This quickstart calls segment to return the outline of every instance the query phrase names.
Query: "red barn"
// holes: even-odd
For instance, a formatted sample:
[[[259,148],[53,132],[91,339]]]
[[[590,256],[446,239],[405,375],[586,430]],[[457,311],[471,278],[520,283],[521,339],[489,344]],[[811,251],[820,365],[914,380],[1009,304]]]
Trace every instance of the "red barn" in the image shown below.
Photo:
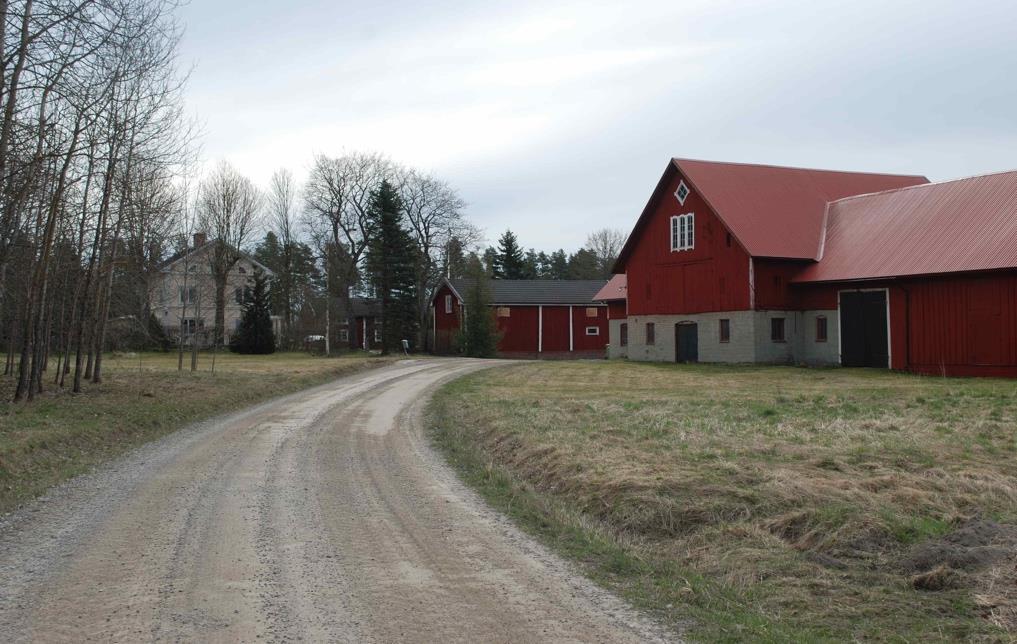
[[[504,357],[554,358],[603,357],[608,337],[608,308],[605,303],[595,301],[594,297],[605,284],[605,280],[488,280],[487,290],[500,335],[498,354]],[[436,291],[432,300],[435,346],[435,353],[450,353],[454,351],[455,340],[466,311],[465,298],[471,282],[464,280],[445,280]]]
[[[626,244],[614,270],[627,276],[627,352],[629,359],[646,360],[829,364],[880,367],[940,374],[1017,376],[1017,171],[933,184],[920,176],[869,174],[673,159],[665,171]]]

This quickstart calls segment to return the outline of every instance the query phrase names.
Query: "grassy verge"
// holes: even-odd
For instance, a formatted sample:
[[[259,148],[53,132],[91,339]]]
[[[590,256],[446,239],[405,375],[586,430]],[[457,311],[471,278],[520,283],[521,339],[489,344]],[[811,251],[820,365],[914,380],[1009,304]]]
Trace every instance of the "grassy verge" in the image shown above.
[[[199,420],[321,383],[360,370],[388,363],[388,359],[358,355],[328,359],[295,353],[261,356],[217,355],[215,375],[210,372],[211,355],[201,355],[198,372],[188,372],[189,356],[185,356],[185,371],[177,372],[176,355],[147,353],[109,356],[104,362],[105,381],[100,385],[87,384],[81,396],[67,393],[47,384],[48,391],[30,404],[11,404],[14,382],[0,377],[0,514],[60,483],[132,448]]]
[[[474,374],[445,386],[431,404],[430,419],[434,440],[468,481],[494,505],[561,552],[580,562],[592,578],[683,629],[694,639],[709,641],[878,641],[1011,640],[1017,629],[1017,387],[1012,381],[935,379],[873,371],[574,362],[525,364]]]

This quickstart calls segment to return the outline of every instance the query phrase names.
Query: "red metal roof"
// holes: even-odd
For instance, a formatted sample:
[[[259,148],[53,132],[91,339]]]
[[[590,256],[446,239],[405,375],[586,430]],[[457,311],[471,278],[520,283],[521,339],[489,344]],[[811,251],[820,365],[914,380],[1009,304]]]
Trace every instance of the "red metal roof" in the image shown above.
[[[815,259],[819,252],[824,213],[827,203],[844,197],[927,183],[925,176],[849,172],[674,158],[669,165],[637,222],[614,267],[615,272],[624,272],[628,256],[635,249],[636,240],[652,215],[652,209],[673,171],[678,170],[714,211],[742,246],[751,256],[799,259]]]
[[[675,165],[711,207],[751,256],[808,259],[815,259],[819,249],[826,203],[850,196],[927,183],[928,179],[922,176],[861,173],[684,159],[674,159]]]
[[[825,238],[820,261],[804,270],[792,281],[805,282],[851,280],[1011,268],[1017,267],[1017,170],[842,199],[829,205]]]
[[[594,301],[600,301],[605,302],[623,300],[627,300],[627,277],[624,273],[613,276],[608,282],[594,297]]]

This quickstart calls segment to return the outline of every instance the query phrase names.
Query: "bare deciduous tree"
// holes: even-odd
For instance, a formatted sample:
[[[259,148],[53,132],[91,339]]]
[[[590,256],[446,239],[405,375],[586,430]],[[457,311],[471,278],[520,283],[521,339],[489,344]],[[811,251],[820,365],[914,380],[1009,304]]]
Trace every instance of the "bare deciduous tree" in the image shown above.
[[[610,277],[613,265],[617,259],[626,240],[627,236],[623,231],[616,229],[604,228],[591,233],[588,237],[584,248],[592,253],[596,258],[598,267],[605,279]]]
[[[241,251],[251,240],[257,225],[262,203],[262,195],[250,180],[242,175],[226,162],[221,162],[201,183],[198,190],[199,227],[208,235],[210,244],[214,245],[207,254],[215,291],[214,295],[215,307],[213,342],[215,347],[222,346],[225,322],[226,287],[229,273],[241,258]]]

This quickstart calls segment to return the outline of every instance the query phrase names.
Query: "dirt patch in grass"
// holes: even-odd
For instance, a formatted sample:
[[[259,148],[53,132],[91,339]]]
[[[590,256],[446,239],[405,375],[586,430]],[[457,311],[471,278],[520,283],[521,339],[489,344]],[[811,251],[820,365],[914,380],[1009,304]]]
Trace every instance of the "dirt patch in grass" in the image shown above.
[[[176,371],[176,354],[145,354],[113,355],[104,361],[104,382],[97,386],[86,383],[84,392],[77,396],[46,383],[46,391],[31,403],[11,404],[15,384],[12,379],[0,377],[0,513],[6,512],[58,483],[141,444],[199,420],[335,379],[359,370],[390,363],[387,359],[358,354],[340,358],[319,358],[304,354],[276,354],[269,356],[243,356],[228,354],[216,356],[216,373],[211,373],[211,356],[201,355],[198,372],[189,372],[189,361],[185,359],[185,372]]]
[[[475,374],[445,387],[431,407],[436,440],[469,479],[495,503],[587,565],[591,575],[673,621],[693,618],[692,636],[710,640],[865,639],[910,641],[1011,638],[1017,597],[1014,562],[1017,545],[1017,389],[1013,381],[938,379],[863,370],[809,370],[790,368],[652,365],[615,362],[529,364]]]

